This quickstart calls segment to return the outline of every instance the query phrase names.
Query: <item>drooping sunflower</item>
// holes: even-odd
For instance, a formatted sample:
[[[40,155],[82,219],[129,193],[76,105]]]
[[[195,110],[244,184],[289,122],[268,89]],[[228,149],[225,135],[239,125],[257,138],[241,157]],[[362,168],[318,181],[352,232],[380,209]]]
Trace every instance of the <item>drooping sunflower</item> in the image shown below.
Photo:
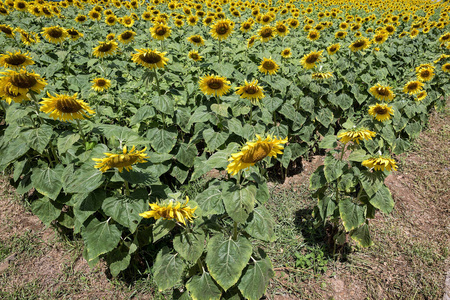
[[[26,31],[22,30],[17,30],[19,31],[22,43],[29,46],[30,45],[35,44],[40,42],[40,39],[37,33],[33,32],[31,32],[27,33]]]
[[[282,154],[282,150],[285,148],[281,145],[288,142],[288,138],[280,139],[275,136],[268,135],[263,141],[260,135],[256,135],[257,141],[249,141],[242,148],[239,152],[231,154],[231,157],[227,160],[231,162],[227,165],[227,172],[234,176],[241,170],[254,166],[257,162],[262,160],[267,157],[277,157],[277,154]]]
[[[29,100],[27,94],[25,93],[16,93],[12,90],[15,90],[11,83],[10,82],[6,82],[6,84],[0,85],[0,99],[1,99],[5,100],[9,105],[13,101],[17,103],[21,103],[24,100]]]
[[[430,81],[434,76],[434,69],[429,67],[427,68],[422,68],[418,70],[416,74],[419,81],[424,82]]]
[[[274,27],[267,25],[263,27],[258,31],[258,35],[260,39],[260,41],[265,42],[267,42],[276,36],[276,32]]]
[[[442,71],[447,73],[450,72],[450,63],[445,63],[442,67]]]
[[[96,78],[92,80],[93,86],[92,84],[92,89],[96,91],[97,92],[102,92],[108,89],[111,85],[111,81],[108,79],[107,79],[100,77],[101,78]]]
[[[340,133],[336,136],[341,140],[339,141],[345,144],[346,144],[351,141],[357,143],[358,145],[360,140],[372,140],[372,137],[375,137],[376,134],[377,133],[364,128],[352,128],[354,129],[347,130]]]
[[[348,45],[352,52],[355,52],[369,48],[371,44],[370,40],[365,37],[362,37],[362,38],[355,41],[352,44]]]
[[[39,109],[46,113],[55,120],[58,119],[64,122],[79,119],[84,119],[85,117],[89,117],[86,113],[92,114],[96,113],[85,102],[77,98],[78,94],[76,93],[71,96],[64,94],[56,94],[56,92],[54,97],[47,91],[48,98],[44,98],[40,103],[43,106]]]
[[[327,52],[329,55],[333,55],[340,49],[340,45],[338,42],[337,44],[333,44],[328,47],[327,48]]]
[[[79,32],[79,31],[73,28],[69,29],[67,29],[67,34],[68,32],[69,38],[73,41],[75,41],[79,39],[79,38],[84,36],[84,34]]]
[[[163,40],[169,37],[171,33],[171,29],[170,27],[163,24],[156,24],[156,25],[149,29],[153,38],[159,40]]]
[[[438,38],[440,39],[438,39],[440,43],[444,43],[450,41],[450,32],[447,32],[445,33]]]
[[[424,90],[420,91],[420,92],[416,94],[416,101],[421,101],[425,99],[427,95],[427,92]]]
[[[395,96],[395,95],[392,91],[390,86],[383,86],[379,83],[377,83],[377,84],[369,89],[369,91],[376,99],[384,101],[392,101]]]
[[[308,33],[307,37],[310,41],[314,41],[318,39],[320,36],[320,32],[316,30],[310,30]]]
[[[85,15],[78,15],[75,19],[76,22],[81,23],[85,22],[87,19]]]
[[[334,77],[333,76],[332,72],[316,72],[311,75],[313,80],[321,81],[330,78]]]
[[[11,84],[8,90],[12,93],[18,95],[20,94],[23,95],[29,92],[30,90],[36,93],[40,93],[47,84],[45,80],[38,74],[34,73],[34,71],[29,72],[24,67],[18,72],[9,69],[5,72],[0,73],[3,77],[0,77],[0,86],[3,86],[10,82]]]
[[[257,36],[254,36],[250,37],[247,41],[247,48],[251,48],[257,40],[258,38]]]
[[[345,31],[337,31],[335,34],[335,38],[338,39],[343,39],[347,36],[347,32]]]
[[[193,222],[195,210],[198,208],[188,206],[189,199],[186,195],[186,201],[183,205],[178,201],[172,199],[164,201],[161,203],[149,203],[151,210],[138,214],[144,218],[153,218],[157,220],[161,218],[167,220],[175,220],[180,223],[186,225],[186,221]]]
[[[284,58],[288,58],[292,56],[292,53],[291,48],[285,48],[285,49],[281,51],[281,56]]]
[[[394,113],[394,109],[386,104],[380,104],[376,103],[378,104],[369,107],[369,112],[368,110],[369,115],[371,115],[377,120],[381,122],[391,119],[391,114],[393,117]]]
[[[56,26],[48,27],[44,27],[42,33],[41,33],[44,37],[46,39],[50,42],[53,43],[62,43],[69,35],[66,29],[58,25]]]
[[[0,31],[4,33],[6,36],[6,37],[10,38],[14,38],[14,30],[10,25],[0,24]]]
[[[192,50],[188,53],[188,57],[193,60],[196,61],[201,61],[203,58],[199,53],[197,50]]]
[[[132,61],[143,66],[148,68],[151,70],[158,68],[164,68],[167,63],[170,59],[164,56],[168,53],[166,52],[160,52],[156,50],[141,48],[143,49],[134,49],[138,52],[137,53],[132,54]]]
[[[410,81],[404,86],[403,91],[403,92],[408,94],[413,95],[419,92],[423,89],[424,84],[422,82],[418,81]]]
[[[114,41],[104,41],[106,42],[99,41],[99,46],[93,48],[93,55],[101,58],[109,55],[113,55],[118,48],[118,43]]]
[[[211,27],[210,34],[211,34],[213,38],[217,39],[220,41],[227,39],[231,34],[233,30],[233,22],[227,19],[218,19]]]
[[[237,89],[236,94],[240,95],[240,98],[248,99],[250,100],[252,104],[257,104],[261,99],[265,97],[263,93],[263,89],[262,87],[258,85],[258,80],[253,80],[253,81],[249,83],[245,79],[245,84],[242,86],[235,88]]]
[[[412,39],[416,37],[417,37],[417,36],[420,32],[420,31],[416,29],[412,29],[410,33],[410,38],[412,38]]]
[[[305,69],[311,69],[315,67],[316,63],[321,61],[321,56],[323,52],[323,50],[319,51],[313,51],[303,56],[300,62]]]
[[[131,30],[127,30],[120,34],[119,34],[117,38],[121,43],[126,44],[130,43],[134,38],[136,36],[136,32],[135,32]]]
[[[147,154],[143,152],[146,152],[146,148],[140,150],[136,150],[134,145],[130,151],[127,151],[127,146],[123,146],[122,153],[118,154],[108,153],[103,153],[108,157],[102,158],[95,158],[91,159],[97,162],[97,163],[94,167],[99,169],[102,173],[112,168],[117,168],[121,173],[125,167],[125,171],[131,171],[134,164],[148,162],[144,159],[148,158]]]
[[[263,60],[258,68],[262,73],[272,75],[276,74],[279,68],[279,66],[271,57],[269,58],[263,58]]]
[[[391,158],[384,156],[379,155],[379,156],[372,157],[362,162],[362,165],[368,167],[366,168],[372,169],[372,168],[376,171],[383,171],[385,170],[392,171],[390,170],[397,171],[397,166],[395,160]]]
[[[202,36],[198,35],[194,35],[189,37],[188,36],[187,40],[194,45],[199,47],[204,45],[204,40]]]
[[[2,66],[5,68],[20,69],[23,67],[34,64],[34,62],[30,56],[28,54],[30,53],[23,53],[22,54],[20,50],[14,53],[8,51],[7,54],[0,54],[0,66]]]
[[[199,85],[202,92],[206,95],[212,95],[220,97],[221,96],[225,94],[229,91],[231,83],[224,77],[213,75],[207,75],[207,76],[200,78]]]
[[[385,42],[389,36],[389,34],[387,32],[383,31],[378,31],[373,37],[373,42],[378,43],[376,44],[381,44]]]

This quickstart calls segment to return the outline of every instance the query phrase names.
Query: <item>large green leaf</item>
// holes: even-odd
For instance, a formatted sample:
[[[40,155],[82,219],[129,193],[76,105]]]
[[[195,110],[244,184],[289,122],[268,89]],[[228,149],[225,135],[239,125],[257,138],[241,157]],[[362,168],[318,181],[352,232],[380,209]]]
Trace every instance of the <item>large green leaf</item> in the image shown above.
[[[175,130],[171,130],[155,128],[153,128],[147,131],[147,137],[150,141],[152,148],[157,152],[162,153],[166,153],[170,152],[176,143],[178,134]]]
[[[30,148],[22,137],[19,137],[6,145],[3,148],[0,152],[0,170],[3,170],[10,163],[16,159],[19,158],[27,152]]]
[[[130,251],[124,246],[117,248],[107,254],[106,260],[108,263],[111,274],[114,277],[118,276],[120,272],[124,270],[129,266],[131,259]]]
[[[76,218],[79,223],[83,223],[93,214],[101,208],[103,202],[106,197],[106,192],[102,189],[98,189],[90,193],[85,193],[75,194],[72,198],[75,203],[73,209],[74,214]]]
[[[334,156],[330,154],[328,155],[327,155],[324,161],[324,175],[328,182],[332,182],[338,178],[343,174],[344,170],[347,165],[346,163],[333,157]]]
[[[100,222],[96,218],[92,218],[85,228],[81,232],[83,238],[87,253],[86,253],[88,261],[92,261],[101,255],[109,252],[113,250],[118,244],[120,240],[122,233],[117,224],[112,224],[108,221]]]
[[[365,170],[359,174],[360,181],[362,185],[362,186],[369,197],[371,197],[380,189],[383,184],[384,180],[384,178],[381,172],[373,172]]]
[[[203,272],[201,276],[197,275],[194,276],[187,282],[186,287],[190,294],[193,300],[220,300],[222,293],[220,287],[216,284],[208,272]]]
[[[387,214],[391,212],[392,211],[394,206],[394,202],[392,198],[392,196],[389,190],[385,185],[381,185],[381,186],[371,197],[369,201],[373,206],[379,209],[383,212]]]
[[[28,130],[22,133],[22,136],[26,139],[27,143],[27,145],[31,147],[33,149],[42,154],[43,152],[46,148],[51,139],[51,137],[53,133],[52,127],[50,125],[42,124],[41,127]]]
[[[225,208],[228,214],[235,222],[242,223],[246,222],[249,215],[253,210],[256,202],[256,188],[253,184],[248,186],[242,187],[234,186],[224,191],[222,197]]]
[[[63,165],[58,164],[54,169],[48,168],[42,169],[38,168],[34,168],[31,177],[32,182],[34,187],[37,191],[45,196],[49,197],[50,199],[55,200],[59,194],[63,185],[61,180],[64,168]]]
[[[98,188],[102,183],[104,179],[103,177],[103,173],[89,165],[86,165],[81,168],[75,171],[71,176],[67,175],[66,181],[63,181],[63,188],[66,193],[86,193],[91,192]]]
[[[60,136],[57,141],[57,147],[60,154],[64,153],[72,147],[72,145],[80,139],[80,135],[78,133],[74,133],[70,131],[64,131]]]
[[[153,277],[158,287],[159,291],[162,291],[173,287],[181,281],[184,268],[183,262],[178,253],[174,254],[171,254],[169,249],[166,245],[165,247],[161,249],[156,258],[153,268]]]
[[[319,213],[321,217],[324,222],[325,223],[328,217],[329,216],[333,215],[334,212],[336,207],[336,204],[330,197],[326,196],[321,199],[319,199],[318,204]]]
[[[235,241],[230,237],[226,237],[221,234],[217,234],[209,240],[207,247],[206,263],[211,275],[216,281],[225,291],[238,282],[242,272],[251,256],[252,252],[252,244],[244,237],[240,235]]]
[[[321,165],[314,171],[310,178],[310,183],[309,188],[312,190],[316,190],[321,188],[327,184],[327,180],[324,173],[324,167],[325,166]]]
[[[363,225],[355,229],[351,232],[350,233],[350,237],[357,242],[363,247],[368,247],[373,245],[373,241],[371,240],[370,235],[369,229],[367,224],[363,224]]]
[[[129,229],[131,233],[134,233],[142,218],[139,214],[145,211],[148,207],[146,200],[122,196],[124,197],[111,197],[107,198],[103,201],[102,208],[106,215],[112,217],[115,221]]]
[[[154,108],[148,105],[142,105],[137,111],[131,118],[130,121],[130,125],[132,126],[155,116],[155,112]]]
[[[199,206],[202,210],[204,215],[224,214],[225,210],[222,199],[221,183],[217,181],[212,183],[208,188],[198,195],[195,199]]]
[[[265,207],[260,205],[256,208],[253,211],[250,215],[247,221],[245,228],[246,232],[250,234],[253,237],[262,240],[270,242],[274,242],[276,238],[274,230],[275,226],[275,221],[270,213]]]
[[[42,197],[32,202],[31,206],[32,210],[33,213],[38,216],[41,221],[47,226],[49,226],[51,222],[55,220],[60,216],[61,212],[62,205],[56,202],[51,201],[50,199],[46,197]]]
[[[174,228],[176,224],[175,221],[171,220],[166,220],[161,218],[159,219],[158,219],[154,225],[152,232],[153,237],[153,241],[154,243],[158,241],[160,239],[165,236]]]
[[[365,206],[358,205],[352,202],[348,199],[344,199],[339,202],[339,209],[341,218],[344,226],[347,232],[348,232],[358,227],[365,222],[366,218],[366,210]]]
[[[196,147],[195,144],[188,144],[182,143],[184,144],[181,144],[177,154],[176,159],[181,163],[187,167],[191,167],[194,165],[195,157],[197,156],[198,152]]]
[[[195,263],[199,259],[203,252],[205,239],[205,234],[202,229],[187,233],[184,231],[174,237],[173,244],[175,250],[186,260],[190,262]]]
[[[337,148],[337,139],[335,135],[327,135],[320,141],[319,146],[320,148],[325,149],[334,149],[336,146]]]
[[[268,286],[270,280],[275,274],[272,268],[272,264],[269,258],[267,256],[263,259],[255,261],[245,270],[243,275],[238,285],[238,287],[242,294],[246,299],[253,300],[259,300],[264,294]]]
[[[207,149],[212,152],[213,151],[217,150],[220,146],[224,144],[227,139],[229,135],[227,132],[215,132],[213,129],[209,128],[203,132],[203,136],[207,145]]]
[[[163,95],[159,96],[154,96],[152,99],[152,103],[157,110],[163,113],[168,115],[173,116],[174,112],[174,100],[172,99],[167,95]]]

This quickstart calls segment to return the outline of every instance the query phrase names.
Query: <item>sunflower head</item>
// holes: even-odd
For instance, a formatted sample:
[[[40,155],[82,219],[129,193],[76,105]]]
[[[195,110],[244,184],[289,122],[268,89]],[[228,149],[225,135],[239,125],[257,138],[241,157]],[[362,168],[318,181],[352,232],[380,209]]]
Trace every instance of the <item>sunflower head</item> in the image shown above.
[[[417,93],[422,90],[424,85],[422,82],[418,81],[414,80],[416,81],[410,81],[404,86],[403,91],[403,92],[408,94],[413,95]]]
[[[67,29],[67,34],[68,32],[69,38],[73,41],[75,41],[79,39],[79,38],[85,36],[77,30],[73,28],[71,29]]]
[[[288,58],[292,56],[292,53],[291,48],[285,48],[285,49],[281,51],[281,56],[284,58]]]
[[[10,52],[7,52],[7,54],[1,54],[0,57],[0,66],[2,66],[5,68],[20,69],[23,67],[34,64],[34,62],[30,56],[28,54],[30,53],[23,53],[22,54],[20,50],[14,53]]]
[[[101,78],[96,78],[92,80],[93,86],[92,84],[92,89],[96,91],[97,92],[102,92],[108,89],[111,85],[111,81],[108,79],[107,79],[100,77]]]
[[[187,38],[188,41],[196,46],[203,46],[204,44],[204,40],[202,36],[198,35],[194,35]]]
[[[202,92],[206,95],[213,95],[219,97],[225,94],[229,91],[230,87],[230,82],[224,77],[222,77],[214,75],[210,75],[200,78],[199,85]]]
[[[186,227],[186,220],[192,222],[195,217],[194,214],[197,207],[192,207],[188,205],[189,199],[186,195],[186,200],[184,204],[174,199],[168,199],[158,203],[149,203],[151,210],[138,214],[144,218],[153,218],[157,220],[161,218],[167,220],[175,220],[180,223],[184,224]]]
[[[416,99],[414,100],[418,101],[421,101],[425,99],[427,95],[427,92],[424,90],[420,91],[420,92],[416,94]]]
[[[245,84],[242,86],[235,88],[237,89],[236,94],[240,95],[241,98],[248,99],[254,104],[257,104],[261,99],[265,97],[263,93],[263,89],[262,87],[258,85],[258,80],[253,80],[253,81],[249,83],[245,80]]]
[[[333,76],[332,72],[316,72],[311,75],[313,80],[321,81],[330,78],[334,77]]]
[[[361,38],[353,42],[349,47],[352,51],[353,52],[355,52],[369,48],[371,44],[370,40],[364,37]]]
[[[446,63],[442,65],[442,71],[447,73],[450,72],[450,63]]]
[[[337,44],[333,44],[328,47],[327,48],[327,52],[329,55],[333,55],[340,49],[340,45],[338,42]]]
[[[166,58],[165,55],[168,52],[162,52],[162,53],[156,50],[148,49],[134,49],[138,52],[133,54],[132,55],[132,61],[145,67],[150,68],[148,69],[164,68],[167,63],[169,60],[169,58]]]
[[[382,86],[381,84],[377,83],[377,84],[369,89],[369,91],[376,99],[384,101],[392,101],[395,96],[396,95],[392,92],[391,87],[387,86]]]
[[[3,75],[0,79],[0,86],[10,83],[9,89],[11,93],[24,95],[30,91],[37,93],[41,92],[46,85],[47,85],[46,81],[33,71],[29,73],[26,69],[22,68],[19,72],[9,70],[0,74]]]
[[[134,37],[136,36],[136,32],[135,32],[131,30],[126,30],[118,36],[118,40],[124,44],[127,44],[133,41]]]
[[[49,42],[54,43],[60,43],[64,41],[69,35],[66,30],[58,25],[57,26],[47,27],[43,28],[43,30],[42,34]]]
[[[258,32],[259,37],[262,42],[266,42],[275,37],[276,33],[276,32],[272,26],[263,26]]]
[[[388,120],[392,119],[391,118],[394,114],[394,109],[386,104],[380,104],[376,103],[378,104],[369,107],[369,112],[368,110],[369,115],[371,115],[378,121],[382,122]]]
[[[349,130],[343,131],[336,136],[339,138],[342,143],[346,144],[351,141],[357,143],[358,145],[360,140],[371,140],[373,136],[374,138],[376,134],[376,133],[367,129],[363,128],[354,128]]]
[[[310,30],[308,33],[308,34],[307,38],[311,41],[313,41],[317,40],[320,36],[320,32],[316,30]]]
[[[416,74],[419,81],[423,82],[430,81],[434,76],[434,69],[430,67],[426,67],[418,70]]]
[[[116,50],[117,50],[118,46],[117,42],[113,41],[107,41],[103,42],[99,41],[99,46],[95,47],[93,53],[93,55],[97,57],[101,57],[101,58],[109,55],[113,55]]]
[[[362,165],[368,167],[366,168],[372,169],[372,168],[376,171],[383,171],[387,170],[389,171],[394,170],[392,171],[397,171],[397,166],[395,160],[389,157],[388,157],[380,155],[378,156],[372,157],[362,162]]]
[[[321,61],[321,56],[323,52],[323,50],[319,51],[313,51],[308,54],[304,55],[300,62],[306,70],[307,69],[311,69],[315,67],[316,63]]]
[[[201,61],[203,57],[201,56],[197,50],[193,50],[189,52],[188,57],[193,60],[196,61]]]
[[[213,38],[218,39],[219,41],[227,39],[231,34],[233,30],[233,24],[230,20],[226,19],[219,19],[211,26],[211,30],[210,32]]]
[[[258,68],[262,73],[272,75],[276,74],[279,68],[279,66],[271,57],[269,58],[263,58],[263,60]]]
[[[163,24],[157,24],[151,28],[150,29],[151,34],[153,38],[159,40],[163,40],[170,36],[171,32],[171,28]]]
[[[117,168],[121,173],[125,167],[125,171],[132,171],[132,165],[139,163],[144,163],[148,157],[146,153],[145,155],[146,148],[140,150],[136,150],[134,145],[129,152],[126,145],[122,149],[122,153],[117,154],[113,153],[103,153],[107,156],[104,158],[95,158],[91,159],[97,162],[97,163],[94,167],[99,169],[102,173],[112,168]]]
[[[43,101],[40,102],[41,106],[40,110],[46,113],[55,120],[58,119],[62,121],[70,121],[76,119],[84,119],[85,117],[89,117],[86,113],[92,114],[96,113],[83,101],[78,99],[78,94],[76,93],[71,96],[64,94],[56,94],[53,96],[47,92],[48,98],[43,98]]]

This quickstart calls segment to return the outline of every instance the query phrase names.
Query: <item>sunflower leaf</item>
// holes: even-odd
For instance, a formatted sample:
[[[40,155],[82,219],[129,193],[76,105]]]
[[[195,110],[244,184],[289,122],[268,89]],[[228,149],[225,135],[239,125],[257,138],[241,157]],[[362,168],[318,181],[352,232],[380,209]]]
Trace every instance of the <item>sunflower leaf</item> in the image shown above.
[[[153,128],[147,131],[147,137],[150,141],[151,146],[156,152],[163,153],[169,153],[175,145],[177,140],[178,133],[174,130],[170,130],[155,128]]]
[[[253,184],[248,186],[242,187],[233,186],[229,188],[223,192],[222,197],[226,210],[229,216],[236,222],[241,223],[245,223],[249,215],[253,211],[256,200],[256,188]]]
[[[198,230],[190,233],[184,232],[178,234],[174,237],[173,244],[175,250],[186,260],[194,264],[199,259],[203,252],[205,239],[205,234],[203,230]]]
[[[348,232],[358,227],[365,222],[366,218],[366,210],[365,206],[358,205],[352,202],[348,199],[344,199],[339,202],[339,211],[346,231]]]
[[[245,269],[238,285],[238,287],[242,294],[246,299],[253,300],[259,300],[265,293],[270,280],[275,274],[273,270],[271,260],[267,257],[263,258],[263,259],[255,261]]]
[[[119,228],[117,224],[111,224],[107,221],[103,222],[98,221],[96,218],[92,218],[88,224],[83,229],[81,232],[86,248],[86,259],[89,261],[95,260],[99,256],[109,252],[115,248],[119,242],[121,237],[122,232]]]
[[[373,245],[373,242],[370,237],[370,232],[367,224],[363,224],[363,225],[355,229],[350,233],[350,237],[357,242],[363,247],[369,247]]]
[[[104,200],[102,204],[102,209],[106,215],[112,217],[115,221],[129,229],[131,233],[134,233],[137,227],[142,219],[138,214],[144,212],[147,208],[147,204],[145,200],[136,198],[128,197],[109,197]]]
[[[274,229],[275,227],[275,222],[269,211],[263,206],[258,206],[250,215],[245,226],[245,230],[253,237],[264,241],[273,242],[276,238]]]
[[[379,209],[384,213],[388,214],[389,213],[393,210],[394,204],[394,200],[393,202],[392,196],[388,188],[383,184],[371,197],[369,201],[373,206]]]
[[[53,134],[53,131],[51,126],[46,124],[42,124],[41,127],[33,129],[28,130],[22,133],[22,136],[26,139],[28,146],[29,146],[33,149],[42,154],[45,149],[46,149],[48,144],[50,141]]]
[[[220,300],[222,293],[220,287],[216,284],[208,272],[203,272],[201,276],[197,275],[190,278],[186,285],[187,289],[191,295],[192,299],[197,300]]]
[[[161,249],[156,258],[153,268],[153,276],[156,283],[160,292],[173,287],[182,280],[182,274],[184,270],[184,265],[182,260],[178,254],[171,254],[169,249],[166,245],[165,247]]]
[[[55,220],[60,216],[62,207],[63,205],[56,202],[51,201],[50,199],[46,197],[42,197],[32,202],[32,212],[39,217],[40,220],[47,226],[49,226],[51,222]]]
[[[64,168],[63,165],[59,164],[54,169],[48,168],[42,169],[38,168],[34,168],[31,176],[31,180],[35,189],[40,193],[48,197],[53,200],[57,198],[61,190],[63,185],[61,180]]]

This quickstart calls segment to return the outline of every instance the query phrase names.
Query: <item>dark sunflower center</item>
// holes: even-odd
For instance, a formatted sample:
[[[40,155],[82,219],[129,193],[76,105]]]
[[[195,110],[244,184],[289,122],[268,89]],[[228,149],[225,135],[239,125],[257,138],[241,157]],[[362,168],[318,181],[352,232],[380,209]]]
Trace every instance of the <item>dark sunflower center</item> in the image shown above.
[[[309,36],[311,37],[309,38],[313,38],[313,39],[317,37],[317,33],[314,32],[310,32]]]
[[[164,36],[167,32],[166,28],[164,27],[158,27],[155,31],[156,34],[160,36]]]
[[[197,60],[199,58],[198,55],[199,54],[193,53],[192,52],[191,57],[192,59]]]
[[[443,41],[449,40],[450,39],[450,35],[444,35],[442,38]]]
[[[365,46],[366,42],[362,40],[360,41],[358,41],[353,44],[354,47],[356,48],[360,48],[364,46]]]
[[[26,4],[22,2],[18,2],[17,5],[18,8],[21,9],[22,9],[26,8]]]
[[[319,56],[318,54],[312,54],[308,56],[305,61],[309,64],[313,64],[314,63],[318,60]]]
[[[383,40],[384,36],[376,36],[375,39],[376,42],[381,42]]]
[[[115,22],[115,18],[113,17],[108,17],[107,21],[109,22],[107,23],[114,23]]]
[[[445,66],[444,64],[444,68],[447,70],[450,70],[450,64],[446,64]]]
[[[130,25],[132,21],[133,20],[128,18],[124,20],[124,23],[128,25]]]
[[[197,36],[195,36],[191,38],[191,41],[195,43],[201,43],[201,38]]]
[[[389,26],[387,28],[386,26],[386,31],[389,31],[387,32],[392,33],[394,30],[394,28]]]
[[[122,35],[122,39],[127,40],[133,37],[133,36],[132,32],[128,31],[124,32]]]
[[[289,24],[293,27],[297,26],[298,23],[296,22],[292,22]]]
[[[421,73],[421,77],[429,77],[430,75],[430,71],[428,70],[422,70]]]
[[[82,22],[86,20],[86,17],[82,16],[80,16],[79,15],[78,20]]]
[[[24,55],[16,54],[18,55],[12,55],[6,58],[5,61],[6,63],[10,65],[19,66],[23,64],[27,59]]]
[[[38,13],[40,13],[40,9],[38,7],[34,7],[33,9],[34,13],[40,14]]]
[[[285,55],[289,55],[290,53],[290,51],[288,50],[284,50],[283,53]]]
[[[270,17],[266,16],[265,15],[262,19],[263,22],[269,22],[270,21]]]
[[[223,86],[223,81],[219,79],[213,78],[207,82],[208,87],[211,89],[217,90],[222,88]]]
[[[270,61],[265,61],[262,66],[264,66],[262,67],[266,70],[274,70],[276,67],[274,62]]]
[[[30,76],[26,74],[20,74],[12,76],[11,81],[12,85],[13,85],[20,88],[28,89],[32,87],[36,84],[37,84],[37,80],[32,76]]]
[[[5,14],[7,13],[7,10],[5,8],[1,7],[0,8],[0,13]]]
[[[144,53],[139,56],[140,59],[146,63],[153,64],[155,64],[161,61],[161,56],[156,53]]]
[[[341,37],[345,34],[342,32],[338,32],[337,36],[340,37]]]
[[[330,52],[334,52],[337,51],[337,47],[335,46],[331,46],[330,48]]]
[[[241,161],[245,163],[255,163],[263,159],[270,153],[272,149],[272,145],[270,144],[263,143],[259,143],[245,153],[242,157]]]
[[[389,96],[390,94],[389,90],[385,88],[378,88],[377,91],[378,94],[382,96]]]
[[[74,37],[79,35],[78,31],[73,29],[68,29],[67,31],[69,35],[73,36]]]
[[[216,28],[216,32],[220,35],[223,35],[227,33],[228,33],[229,28],[228,24],[221,24]]]
[[[106,86],[107,83],[106,80],[102,79],[99,79],[96,81],[96,85],[100,87],[102,87]]]
[[[259,88],[257,86],[251,85],[250,86],[246,86],[244,90],[245,90],[245,93],[250,94],[255,94],[259,92]]]
[[[55,38],[59,38],[63,35],[63,31],[61,29],[57,28],[51,28],[47,33],[50,37]]]
[[[262,36],[260,37],[267,38],[272,36],[272,29],[268,28],[266,28],[262,30],[260,35]]]
[[[375,111],[376,114],[380,115],[384,115],[388,113],[388,112],[387,108],[380,107],[376,107],[374,111]]]
[[[413,82],[411,83],[407,86],[408,91],[409,90],[413,90],[417,89],[418,85],[416,82]]]
[[[111,45],[113,44],[107,43],[100,45],[98,49],[99,52],[103,52],[105,53],[111,50],[113,46]]]
[[[277,31],[281,33],[287,32],[286,31],[286,27],[283,25],[279,25],[278,27],[277,25]]]
[[[247,30],[248,29],[250,29],[251,25],[252,24],[246,23],[244,23],[243,28]]]
[[[55,105],[57,110],[63,113],[76,113],[82,109],[82,106],[74,99],[70,97],[64,97],[62,98],[57,100],[56,105]]]
[[[43,13],[47,15],[51,15],[51,11],[50,11],[45,7],[43,7],[42,10]]]

